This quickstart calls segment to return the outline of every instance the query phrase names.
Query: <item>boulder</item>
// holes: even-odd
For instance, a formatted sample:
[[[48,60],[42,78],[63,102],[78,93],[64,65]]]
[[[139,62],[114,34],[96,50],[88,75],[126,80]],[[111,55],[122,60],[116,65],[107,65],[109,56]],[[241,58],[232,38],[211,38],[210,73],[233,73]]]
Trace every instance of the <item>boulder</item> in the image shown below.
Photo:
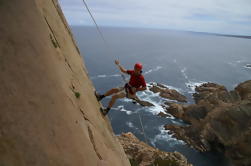
[[[163,85],[158,83],[156,84],[157,83],[154,83],[150,84],[149,90],[155,93],[159,93],[160,96],[164,98],[172,100],[176,100],[180,102],[187,102],[186,96],[185,96],[181,94],[176,90],[172,89],[170,89],[167,87]]]
[[[251,100],[251,80],[247,81],[246,81],[238,85],[235,89],[235,91],[237,91],[239,95],[240,95],[242,100],[244,99],[248,99]]]
[[[175,117],[177,118],[181,118],[181,120],[184,113],[183,107],[181,104],[173,103],[172,103],[168,105],[170,106],[166,108],[166,112],[171,114]]]
[[[232,97],[231,95],[224,86],[213,83],[205,83],[195,88],[196,93],[193,94],[194,99],[196,104],[197,104],[202,101],[205,101],[214,105],[217,105],[221,103],[222,102],[232,102]]]

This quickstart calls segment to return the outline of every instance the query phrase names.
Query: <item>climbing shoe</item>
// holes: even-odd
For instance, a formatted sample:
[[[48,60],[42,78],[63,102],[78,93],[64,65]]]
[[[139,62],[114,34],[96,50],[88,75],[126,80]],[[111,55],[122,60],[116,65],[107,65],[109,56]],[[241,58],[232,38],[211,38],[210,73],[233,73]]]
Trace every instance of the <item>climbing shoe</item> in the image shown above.
[[[137,103],[134,99],[132,102],[133,104],[137,104]]]
[[[98,94],[95,90],[95,95],[98,101],[100,101],[106,96]]]

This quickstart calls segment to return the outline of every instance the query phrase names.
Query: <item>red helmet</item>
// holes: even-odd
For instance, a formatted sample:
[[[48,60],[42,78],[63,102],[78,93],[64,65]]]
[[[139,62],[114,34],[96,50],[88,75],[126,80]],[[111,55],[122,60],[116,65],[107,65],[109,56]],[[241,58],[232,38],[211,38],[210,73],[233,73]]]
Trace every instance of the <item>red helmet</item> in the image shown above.
[[[136,63],[134,67],[135,68],[142,70],[143,66],[141,63]]]

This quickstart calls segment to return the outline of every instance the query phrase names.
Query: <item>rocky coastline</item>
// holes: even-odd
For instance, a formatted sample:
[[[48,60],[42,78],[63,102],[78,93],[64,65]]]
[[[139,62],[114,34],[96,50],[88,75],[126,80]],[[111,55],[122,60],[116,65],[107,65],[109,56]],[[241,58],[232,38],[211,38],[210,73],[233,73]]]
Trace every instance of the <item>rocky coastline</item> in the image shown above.
[[[174,134],[176,138],[184,141],[189,145],[201,152],[210,151],[218,151],[224,153],[226,157],[228,157],[233,165],[240,166],[251,166],[251,79],[237,85],[233,91],[229,91],[222,85],[214,83],[205,83],[195,88],[195,92],[193,96],[195,104],[183,104],[166,102],[163,106],[165,109],[166,113],[170,114],[177,118],[182,120],[188,124],[187,126],[171,125],[164,125],[165,129]],[[165,112],[160,114],[164,116]]]

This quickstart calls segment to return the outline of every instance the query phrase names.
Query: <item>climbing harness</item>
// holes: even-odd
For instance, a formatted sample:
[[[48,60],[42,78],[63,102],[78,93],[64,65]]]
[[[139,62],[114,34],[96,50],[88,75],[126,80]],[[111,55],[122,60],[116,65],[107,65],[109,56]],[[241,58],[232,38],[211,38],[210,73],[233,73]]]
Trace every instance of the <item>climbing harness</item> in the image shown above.
[[[129,83],[125,83],[125,86],[124,86],[126,94],[126,97],[129,98],[129,93],[132,94],[134,94],[133,90],[132,92],[132,87]]]
[[[96,28],[104,43],[107,48],[107,51],[108,49],[111,53],[112,52],[110,47],[109,46],[109,45],[104,36],[97,23],[88,6],[86,2],[84,1],[86,0],[83,0],[83,2],[88,12],[91,17],[91,18],[94,23]],[[147,139],[144,129],[140,113],[138,111],[138,115],[139,117],[140,123],[144,137],[146,143],[147,143]],[[127,81],[125,75],[119,70],[123,81],[125,84],[125,86],[130,84],[127,83]],[[131,99],[137,102],[138,101],[140,100],[137,98],[133,98],[135,99]],[[119,59],[117,56],[116,59]],[[126,90],[126,87],[125,88]]]

